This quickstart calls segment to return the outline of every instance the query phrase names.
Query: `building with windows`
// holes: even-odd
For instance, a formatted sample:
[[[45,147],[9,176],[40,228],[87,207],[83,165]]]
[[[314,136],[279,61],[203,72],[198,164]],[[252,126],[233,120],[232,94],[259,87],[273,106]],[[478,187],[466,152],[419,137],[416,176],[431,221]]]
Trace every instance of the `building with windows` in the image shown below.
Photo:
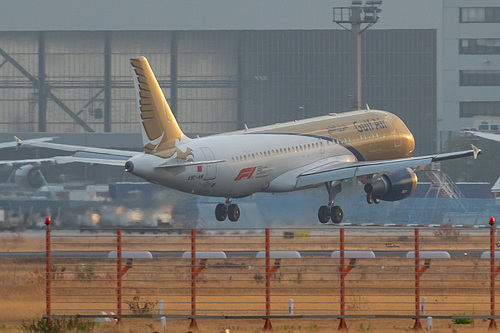
[[[442,77],[441,92],[437,95],[441,97],[441,101],[438,105],[437,126],[439,136],[437,140],[442,143],[455,134],[461,128],[473,128],[484,130],[498,131],[500,120],[500,2],[493,0],[443,0],[443,19],[441,31],[442,39],[442,69],[438,75]]]

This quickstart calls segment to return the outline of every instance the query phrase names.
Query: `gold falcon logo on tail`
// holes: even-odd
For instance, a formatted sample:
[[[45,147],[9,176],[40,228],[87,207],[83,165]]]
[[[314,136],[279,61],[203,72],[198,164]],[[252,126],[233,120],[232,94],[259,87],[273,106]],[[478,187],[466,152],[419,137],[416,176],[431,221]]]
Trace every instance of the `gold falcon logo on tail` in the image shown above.
[[[141,115],[144,149],[145,153],[153,154],[166,158],[172,157],[177,152],[177,158],[185,160],[192,158],[192,151],[189,147],[186,152],[183,152],[175,146],[182,141],[190,140],[183,133],[178,124],[151,69],[146,57],[132,58],[131,63],[135,72],[135,81]]]

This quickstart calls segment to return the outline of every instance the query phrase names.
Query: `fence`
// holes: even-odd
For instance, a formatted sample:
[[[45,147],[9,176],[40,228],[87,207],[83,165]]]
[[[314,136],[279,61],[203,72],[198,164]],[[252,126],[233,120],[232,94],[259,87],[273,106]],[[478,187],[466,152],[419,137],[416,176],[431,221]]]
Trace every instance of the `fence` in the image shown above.
[[[420,319],[430,316],[443,319],[458,318],[489,318],[491,327],[495,324],[495,288],[495,278],[500,269],[495,264],[495,246],[495,228],[457,228],[450,226],[417,229],[398,227],[391,228],[326,226],[311,229],[219,230],[181,232],[164,235],[126,234],[120,230],[89,234],[76,234],[65,231],[47,231],[46,319],[65,315],[118,320],[134,317],[190,319],[190,327],[197,327],[197,319],[265,318],[264,330],[271,330],[274,318],[339,318],[339,329],[347,328],[348,318],[399,318],[413,321],[415,329],[421,327]]]

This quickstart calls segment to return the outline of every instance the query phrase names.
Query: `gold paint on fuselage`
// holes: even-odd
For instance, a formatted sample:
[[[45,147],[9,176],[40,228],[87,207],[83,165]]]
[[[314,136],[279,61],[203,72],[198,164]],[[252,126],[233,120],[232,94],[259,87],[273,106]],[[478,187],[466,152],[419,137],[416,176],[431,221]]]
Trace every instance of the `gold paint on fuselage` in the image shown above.
[[[414,149],[415,145],[413,136],[401,119],[388,112],[377,110],[354,111],[306,119],[298,121],[256,128],[247,130],[246,133],[277,133],[313,136],[327,138],[338,144],[359,152],[364,160],[380,160],[409,157]]]
[[[179,148],[176,146],[172,147],[174,148],[170,148],[154,152],[154,155],[167,159],[168,158],[170,158],[176,154],[175,158],[177,159],[184,160],[188,162],[190,162],[194,161],[194,157],[193,150],[189,147],[187,147],[185,152],[184,152]]]

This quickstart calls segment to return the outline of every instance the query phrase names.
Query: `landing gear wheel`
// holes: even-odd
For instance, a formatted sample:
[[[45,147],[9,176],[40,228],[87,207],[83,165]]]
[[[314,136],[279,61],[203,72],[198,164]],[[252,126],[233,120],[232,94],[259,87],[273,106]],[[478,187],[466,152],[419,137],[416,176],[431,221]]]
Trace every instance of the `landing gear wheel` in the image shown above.
[[[372,204],[374,203],[374,199],[372,195],[368,193],[367,192],[366,200],[368,204]]]
[[[240,216],[240,209],[238,205],[236,204],[230,204],[228,208],[227,214],[230,221],[234,222],[238,221],[238,220]]]
[[[343,211],[341,207],[339,206],[333,206],[331,209],[331,218],[333,223],[337,223],[336,224],[341,222],[343,218]]]
[[[381,201],[382,200],[378,198],[374,198],[376,199],[373,199],[373,201],[375,204],[379,204]]]
[[[330,220],[330,211],[329,207],[325,206],[321,206],[319,209],[318,214],[318,218],[320,222],[324,224],[329,222]]]
[[[215,211],[215,216],[218,221],[225,221],[227,217],[228,213],[227,206],[224,204],[221,203],[217,205]]]

